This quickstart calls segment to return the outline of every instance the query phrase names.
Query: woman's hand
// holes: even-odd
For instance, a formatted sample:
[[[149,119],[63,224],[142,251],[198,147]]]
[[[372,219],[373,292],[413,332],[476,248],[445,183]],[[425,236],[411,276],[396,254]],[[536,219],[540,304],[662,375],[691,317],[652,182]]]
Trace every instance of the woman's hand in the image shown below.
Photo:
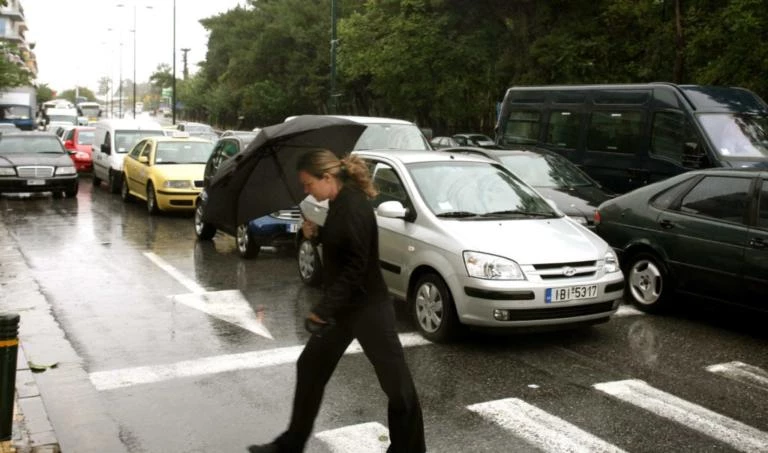
[[[327,324],[327,321],[324,320],[317,316],[315,313],[311,312],[310,312],[308,316],[308,319],[313,322],[323,324]]]
[[[303,235],[307,238],[312,238],[316,236],[318,232],[318,226],[310,220],[304,219],[302,225],[302,229]]]

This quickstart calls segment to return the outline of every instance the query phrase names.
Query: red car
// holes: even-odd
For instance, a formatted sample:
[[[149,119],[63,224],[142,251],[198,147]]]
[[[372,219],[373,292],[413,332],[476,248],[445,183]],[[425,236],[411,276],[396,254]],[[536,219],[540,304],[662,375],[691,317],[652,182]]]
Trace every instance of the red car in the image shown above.
[[[92,157],[92,146],[95,134],[95,127],[78,126],[71,129],[64,134],[64,147],[69,152],[70,156],[73,161],[78,172],[85,172],[92,171],[93,166]]]

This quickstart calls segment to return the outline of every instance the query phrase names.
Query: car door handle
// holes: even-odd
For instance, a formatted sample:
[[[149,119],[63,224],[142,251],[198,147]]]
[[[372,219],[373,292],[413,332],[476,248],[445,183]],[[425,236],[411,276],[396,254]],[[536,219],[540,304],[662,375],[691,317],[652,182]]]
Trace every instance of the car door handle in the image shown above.
[[[659,225],[664,229],[670,229],[675,227],[674,223],[669,220],[664,219],[666,220],[660,220]]]
[[[763,239],[759,238],[754,238],[749,241],[749,245],[754,248],[760,249],[764,249],[768,245]]]

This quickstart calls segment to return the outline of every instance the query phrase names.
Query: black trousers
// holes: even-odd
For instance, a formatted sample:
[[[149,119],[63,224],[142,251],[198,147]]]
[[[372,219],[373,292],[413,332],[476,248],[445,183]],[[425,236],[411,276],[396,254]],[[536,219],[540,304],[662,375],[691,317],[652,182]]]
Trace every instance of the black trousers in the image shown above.
[[[353,339],[357,339],[367,357],[373,365],[382,389],[388,397],[388,420],[391,444],[387,453],[422,453],[426,451],[422,414],[414,384],[404,357],[403,349],[395,329],[394,307],[391,301],[379,303],[370,303],[353,312],[337,318],[335,327],[319,337],[313,335],[306,345],[297,363],[297,381],[289,429],[275,440],[281,453],[301,453],[311,433],[320,407],[325,387],[344,352]]]

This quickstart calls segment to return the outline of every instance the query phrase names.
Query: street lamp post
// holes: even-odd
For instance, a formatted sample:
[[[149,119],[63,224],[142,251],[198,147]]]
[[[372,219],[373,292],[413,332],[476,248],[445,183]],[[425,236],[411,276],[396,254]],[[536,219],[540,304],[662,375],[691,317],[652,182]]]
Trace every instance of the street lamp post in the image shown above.
[[[173,0],[173,41],[172,39],[173,48],[172,59],[173,57],[172,72],[172,104],[171,108],[172,112],[172,125],[176,125],[176,0]]]
[[[137,13],[136,2],[133,5],[133,70],[133,81],[132,100],[132,104],[133,118],[136,119],[136,88],[137,84],[136,77],[136,60],[137,48],[136,44],[137,28],[136,19]],[[153,7],[149,5],[145,5],[146,9],[150,9]],[[125,7],[125,4],[118,4],[117,7]]]

